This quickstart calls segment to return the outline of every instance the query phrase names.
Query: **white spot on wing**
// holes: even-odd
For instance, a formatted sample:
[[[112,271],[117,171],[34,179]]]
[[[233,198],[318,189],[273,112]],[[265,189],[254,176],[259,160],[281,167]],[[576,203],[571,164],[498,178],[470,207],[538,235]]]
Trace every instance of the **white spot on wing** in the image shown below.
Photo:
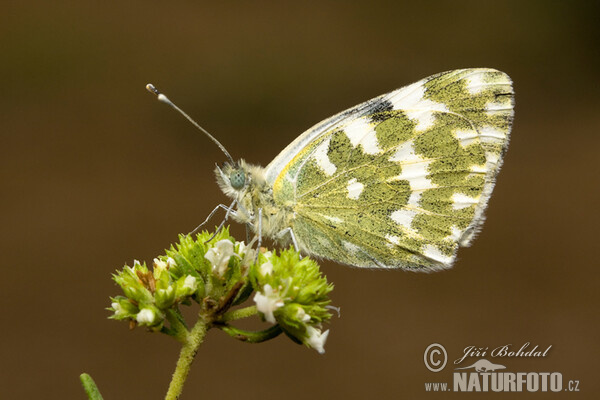
[[[506,139],[506,133],[499,130],[491,126],[484,126],[480,128],[480,137],[482,142],[487,143],[495,143],[504,142]]]
[[[386,234],[385,238],[387,239],[388,243],[386,243],[387,246],[391,248],[395,245],[399,245],[400,241],[400,239],[399,237],[394,235]]]
[[[357,253],[360,249],[358,246],[350,242],[343,240],[345,241],[342,241],[343,246],[351,253]]]
[[[428,173],[429,175],[428,168],[430,162],[419,162],[421,163],[405,164],[402,165],[402,171],[400,175],[394,177],[394,180],[407,180],[409,183],[412,190],[421,190],[434,188],[437,186],[431,182],[427,177]]]
[[[453,132],[455,137],[459,140],[459,144],[463,147],[466,147],[478,141],[478,135],[477,131],[473,130],[462,130],[458,129]]]
[[[420,192],[412,192],[410,196],[408,201],[408,205],[415,208],[419,207],[419,202],[421,198],[422,192],[418,191]]]
[[[479,200],[478,198],[474,198],[469,196],[467,196],[461,193],[454,193],[451,198],[453,202],[452,206],[454,210],[458,210],[471,206],[475,204],[478,204]]]
[[[500,156],[499,154],[489,152],[491,153],[486,153],[486,161],[489,163],[493,164],[497,164],[499,160]]]
[[[489,84],[485,82],[483,78],[485,74],[481,73],[476,73],[466,78],[466,88],[469,93],[474,95],[479,93],[485,89]]]
[[[446,105],[442,103],[435,102],[429,99],[424,99],[425,89],[422,82],[418,82],[401,89],[388,98],[392,103],[395,110],[402,110],[410,120],[417,122],[416,131],[422,131],[431,127],[435,121],[435,116],[434,112],[447,112],[449,111]]]
[[[460,238],[463,232],[463,231],[455,226],[452,226],[451,229],[451,234],[445,239],[453,240],[451,241],[457,242]]]
[[[392,156],[389,160],[393,162],[403,162],[418,161],[422,160],[422,157],[416,154],[415,151],[412,140],[404,143],[397,147],[396,153]]]
[[[344,132],[354,147],[358,147],[359,143],[363,147],[363,151],[367,154],[378,154],[381,150],[379,146],[374,128],[366,118],[357,118],[348,125],[344,127]]]
[[[504,103],[490,102],[485,106],[485,110],[488,115],[493,115],[498,112],[511,112],[512,108],[511,106]]]
[[[356,178],[353,178],[348,181],[347,189],[348,191],[348,198],[356,200],[358,199],[364,188],[364,186],[362,183],[358,182]]]
[[[417,214],[417,211],[408,209],[395,210],[391,215],[391,219],[400,225],[406,228],[411,229],[412,221]]]
[[[483,166],[476,165],[472,165],[470,168],[471,171],[475,173],[487,173],[488,169],[485,165]]]
[[[417,109],[415,110],[405,110],[404,112],[408,118],[417,122],[415,129],[417,131],[425,131],[433,126],[436,118],[434,111],[430,110],[421,110]],[[423,104],[422,107],[432,107],[438,103],[433,102],[429,100],[425,100],[432,104]]]
[[[326,175],[330,176],[334,174],[337,169],[335,165],[329,160],[327,153],[331,139],[330,135],[324,142],[320,144],[314,152],[312,157],[314,158],[318,166],[324,171]]]
[[[423,246],[423,254],[428,258],[443,264],[450,264],[452,261],[452,257],[444,254],[436,247],[432,245],[428,244]]]

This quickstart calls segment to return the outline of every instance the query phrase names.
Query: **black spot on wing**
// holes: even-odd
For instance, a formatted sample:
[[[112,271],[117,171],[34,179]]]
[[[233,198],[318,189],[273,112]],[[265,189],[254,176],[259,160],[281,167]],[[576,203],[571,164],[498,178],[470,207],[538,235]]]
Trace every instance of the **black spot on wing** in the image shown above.
[[[394,109],[392,104],[389,100],[385,99],[374,99],[372,106],[372,112],[374,113],[378,113],[386,111],[391,111]]]
[[[372,104],[372,108],[369,112],[369,116],[372,122],[382,122],[387,119],[391,116],[391,114],[394,110],[393,104],[389,100],[381,99],[375,99],[376,101]]]

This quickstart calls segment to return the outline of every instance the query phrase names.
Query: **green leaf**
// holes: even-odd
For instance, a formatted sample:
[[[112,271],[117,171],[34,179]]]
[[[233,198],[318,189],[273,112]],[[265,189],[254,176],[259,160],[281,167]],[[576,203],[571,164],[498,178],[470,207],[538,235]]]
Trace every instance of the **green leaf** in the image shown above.
[[[104,400],[100,392],[91,376],[85,373],[80,375],[80,380],[89,400]]]

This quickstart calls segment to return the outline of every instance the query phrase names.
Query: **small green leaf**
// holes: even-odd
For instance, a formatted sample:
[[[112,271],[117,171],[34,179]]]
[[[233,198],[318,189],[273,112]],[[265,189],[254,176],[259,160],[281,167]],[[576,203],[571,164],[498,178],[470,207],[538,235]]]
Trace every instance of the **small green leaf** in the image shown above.
[[[89,400],[104,400],[100,392],[91,376],[85,373],[80,375],[80,380]]]

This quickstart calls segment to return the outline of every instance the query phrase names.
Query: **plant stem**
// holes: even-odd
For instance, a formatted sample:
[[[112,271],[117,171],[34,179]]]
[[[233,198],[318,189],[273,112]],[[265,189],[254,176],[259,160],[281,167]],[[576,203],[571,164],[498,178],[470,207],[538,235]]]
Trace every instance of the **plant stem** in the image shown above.
[[[184,384],[190,370],[191,365],[197,352],[199,347],[202,343],[209,327],[209,323],[205,321],[202,314],[192,329],[188,334],[180,352],[180,356],[165,398],[167,400],[177,400],[182,392]]]
[[[279,325],[275,325],[267,329],[260,331],[249,331],[240,329],[229,325],[225,325],[221,326],[219,324],[218,328],[222,330],[229,335],[235,339],[249,343],[260,343],[272,339],[276,337],[283,332]]]
[[[226,322],[230,321],[249,317],[257,314],[258,311],[256,305],[255,305],[231,311],[224,313],[222,317],[221,316],[221,321]]]

